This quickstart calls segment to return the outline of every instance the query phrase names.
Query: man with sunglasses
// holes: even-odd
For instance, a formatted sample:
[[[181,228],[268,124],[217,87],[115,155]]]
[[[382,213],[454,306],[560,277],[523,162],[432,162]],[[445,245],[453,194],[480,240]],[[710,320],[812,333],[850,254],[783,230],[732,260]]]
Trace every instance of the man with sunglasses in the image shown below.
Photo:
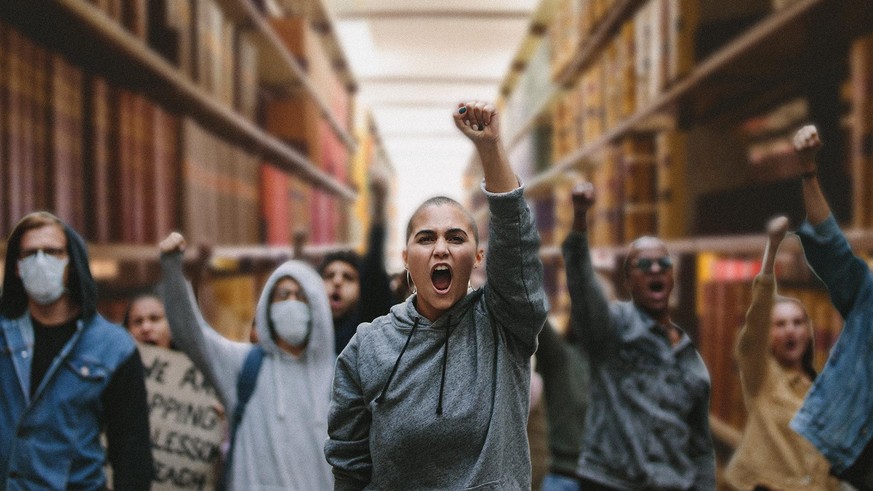
[[[609,303],[600,288],[591,262],[587,236],[587,212],[594,202],[594,189],[590,183],[581,183],[573,189],[574,220],[572,231],[564,241],[563,252],[571,303],[572,328],[581,348],[588,353],[591,365],[590,400],[577,472],[582,490],[633,490],[638,489],[715,490],[715,457],[708,424],[710,380],[706,367],[687,335],[670,318],[669,297],[674,285],[673,263],[664,243],[655,237],[643,237],[631,242],[623,270],[625,287],[632,297],[631,301]]]

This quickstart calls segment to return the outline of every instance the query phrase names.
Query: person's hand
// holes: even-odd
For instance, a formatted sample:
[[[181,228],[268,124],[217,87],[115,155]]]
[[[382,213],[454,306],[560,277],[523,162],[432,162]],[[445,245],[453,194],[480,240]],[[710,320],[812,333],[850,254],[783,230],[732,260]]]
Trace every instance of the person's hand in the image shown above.
[[[183,236],[177,232],[171,232],[165,239],[160,242],[159,246],[161,254],[166,254],[178,252],[184,252],[186,247],[186,242]]]
[[[583,181],[576,184],[572,190],[571,194],[574,212],[572,230],[578,232],[585,232],[587,229],[587,212],[593,205],[595,201],[595,194],[593,184],[589,182]]]
[[[496,109],[492,105],[479,101],[471,101],[464,103],[459,103],[458,108],[454,111],[453,116],[456,127],[468,138],[476,145],[488,143],[493,143],[499,140],[500,133]]]
[[[766,228],[766,231],[768,238],[772,244],[779,244],[784,238],[787,233],[789,222],[788,218],[785,216],[777,216],[769,221]]]
[[[822,145],[817,129],[814,125],[807,125],[798,130],[794,137],[793,142],[795,150],[800,156],[803,168],[803,172],[813,172],[816,170],[815,157]]]
[[[572,190],[572,199],[574,211],[574,215],[579,216],[584,216],[591,207],[592,207],[596,200],[594,188],[592,183],[585,181],[576,184]]]
[[[369,171],[369,189],[372,195],[376,199],[380,198],[384,199],[387,195],[389,188],[389,178],[384,170],[374,168]]]

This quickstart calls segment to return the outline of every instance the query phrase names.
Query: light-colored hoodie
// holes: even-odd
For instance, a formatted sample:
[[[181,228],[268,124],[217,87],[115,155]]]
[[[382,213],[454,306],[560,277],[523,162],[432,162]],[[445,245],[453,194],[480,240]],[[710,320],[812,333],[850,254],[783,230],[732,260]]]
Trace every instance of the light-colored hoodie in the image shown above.
[[[267,280],[257,305],[255,322],[260,344],[265,353],[255,388],[237,432],[228,487],[233,490],[318,490],[329,489],[334,485],[330,467],[324,460],[322,450],[327,434],[327,416],[334,359],[334,346],[332,318],[322,279],[310,266],[298,261],[288,261],[277,268]],[[217,333],[202,318],[191,290],[182,273],[182,254],[164,254],[161,258],[167,315],[175,344],[188,355],[216,389],[228,415],[232,414],[237,402],[237,382],[244,360],[253,345],[228,340]],[[305,351],[298,357],[281,350],[272,339],[268,322],[271,289],[283,277],[291,277],[299,283],[305,293],[311,311],[312,329]]]
[[[361,324],[347,347],[338,357],[329,418],[329,439],[325,446],[325,455],[334,468],[337,489],[443,489],[510,490],[531,489],[531,467],[526,430],[530,389],[530,357],[536,351],[538,333],[546,319],[547,303],[543,287],[543,270],[538,254],[539,238],[520,188],[508,193],[488,195],[492,215],[485,287],[467,294],[432,324],[415,309],[415,295],[371,323]]]

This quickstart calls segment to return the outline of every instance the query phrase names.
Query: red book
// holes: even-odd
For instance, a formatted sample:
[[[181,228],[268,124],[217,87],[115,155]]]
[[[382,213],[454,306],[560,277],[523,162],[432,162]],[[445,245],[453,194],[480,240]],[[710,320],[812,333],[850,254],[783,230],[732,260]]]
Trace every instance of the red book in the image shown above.
[[[50,59],[50,157],[50,202],[57,215],[75,229],[82,233],[86,232],[85,215],[85,182],[83,155],[83,107],[84,77],[82,71],[57,54],[51,54]],[[89,210],[94,208],[89,198]],[[89,192],[87,198],[92,196]]]
[[[179,228],[178,213],[179,202],[178,198],[180,173],[178,155],[178,144],[179,122],[177,117],[157,105],[152,105],[154,118],[152,135],[153,149],[153,161],[150,169],[153,174],[154,188],[153,209],[150,213],[154,222],[155,240],[161,240],[171,232]]]
[[[260,192],[262,217],[264,221],[265,241],[268,245],[284,246],[288,244],[291,237],[291,230],[293,223],[288,204],[289,184],[286,174],[281,170],[267,163],[260,165]]]
[[[136,235],[135,228],[135,218],[138,196],[136,192],[134,164],[134,119],[135,113],[134,94],[126,89],[119,89],[117,101],[118,113],[118,123],[117,146],[118,150],[117,173],[118,180],[112,183],[118,190],[118,201],[115,205],[120,210],[119,217],[119,231],[117,240],[123,243],[134,243]]]
[[[9,46],[6,25],[0,21],[0,237],[5,240],[11,227],[7,227],[7,219],[6,212],[9,208],[7,191],[3,183],[8,182],[7,170],[9,166],[6,152],[7,148],[6,142],[9,132],[8,113],[9,101]]]
[[[98,77],[93,77],[89,82],[89,96],[87,102],[87,122],[88,136],[86,140],[86,165],[91,206],[87,214],[89,221],[88,229],[91,241],[104,244],[120,240],[119,232],[120,212],[118,194],[119,172],[117,140],[117,109],[114,103],[113,91],[106,80]]]

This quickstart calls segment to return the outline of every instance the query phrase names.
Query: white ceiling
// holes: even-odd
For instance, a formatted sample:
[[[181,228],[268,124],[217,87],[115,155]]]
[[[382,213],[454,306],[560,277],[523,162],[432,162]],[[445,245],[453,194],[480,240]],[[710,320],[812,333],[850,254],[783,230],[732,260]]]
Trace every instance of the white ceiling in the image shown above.
[[[509,70],[510,63],[527,31],[538,0],[323,0],[331,13],[343,51],[359,85],[358,101],[371,109],[390,161],[397,173],[396,203],[398,228],[402,228],[415,207],[428,197],[441,193],[462,200],[461,178],[473,149],[452,124],[451,112],[458,102],[470,99],[493,101],[497,98],[500,83]]]

